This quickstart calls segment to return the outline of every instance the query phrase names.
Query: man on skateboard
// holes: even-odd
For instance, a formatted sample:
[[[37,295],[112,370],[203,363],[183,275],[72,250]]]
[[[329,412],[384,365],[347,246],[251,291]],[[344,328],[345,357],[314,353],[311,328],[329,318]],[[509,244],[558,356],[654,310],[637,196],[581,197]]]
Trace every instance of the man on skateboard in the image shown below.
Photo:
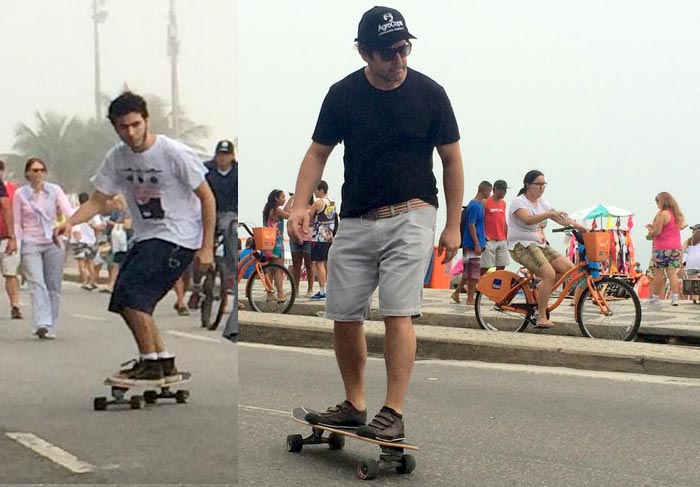
[[[112,378],[116,383],[160,385],[181,380],[173,354],[168,351],[153,318],[153,310],[196,256],[200,266],[206,268],[213,262],[215,199],[205,179],[206,169],[196,154],[182,143],[150,132],[148,111],[144,98],[126,91],[110,103],[108,117],[122,141],[110,150],[92,181],[96,188],[90,199],[65,222],[55,229],[55,235],[70,234],[71,226],[87,221],[94,215],[105,211],[105,204],[112,195],[123,193],[133,216],[134,243],[122,264],[112,292],[109,310],[122,316],[135,338],[140,352],[140,359],[131,361],[131,366],[114,374]]]
[[[345,401],[323,413],[311,414],[306,418],[309,422],[337,428],[358,428],[359,435],[391,442],[404,441],[402,407],[415,357],[416,341],[411,317],[420,314],[423,279],[428,267],[433,247],[438,192],[432,168],[432,154],[436,147],[442,162],[447,211],[446,225],[439,239],[439,251],[445,253],[443,263],[452,259],[460,245],[460,207],[463,194],[463,173],[457,123],[445,90],[428,77],[407,67],[407,57],[411,51],[410,35],[403,17],[396,9],[375,6],[363,15],[358,27],[357,46],[366,66],[332,86],[323,103],[311,144],[302,162],[296,186],[296,201],[288,225],[290,236],[300,243],[309,225],[306,201],[320,182],[325,164],[335,145],[343,141],[345,178],[342,191],[341,223],[329,253],[326,316],[334,321],[334,347],[345,390]],[[371,296],[378,285],[380,292],[380,311],[384,319],[386,332],[384,353],[387,370],[387,388],[384,406],[367,426],[364,380],[367,349],[362,323],[368,313]]]

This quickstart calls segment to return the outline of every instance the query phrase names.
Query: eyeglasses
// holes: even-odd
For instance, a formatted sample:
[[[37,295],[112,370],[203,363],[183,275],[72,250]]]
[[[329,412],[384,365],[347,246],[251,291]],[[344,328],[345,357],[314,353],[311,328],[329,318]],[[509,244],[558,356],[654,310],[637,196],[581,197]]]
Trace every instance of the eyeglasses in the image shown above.
[[[39,173],[46,172],[46,169],[42,168],[31,168],[30,171],[35,173]]]
[[[401,58],[407,57],[411,52],[412,48],[412,44],[408,41],[407,43],[395,48],[388,47],[386,48],[379,48],[376,50],[383,61],[388,62],[393,60],[398,53]]]
[[[542,182],[540,183],[529,183],[536,186],[537,186],[542,189],[546,188],[546,187],[548,183],[546,182]]]

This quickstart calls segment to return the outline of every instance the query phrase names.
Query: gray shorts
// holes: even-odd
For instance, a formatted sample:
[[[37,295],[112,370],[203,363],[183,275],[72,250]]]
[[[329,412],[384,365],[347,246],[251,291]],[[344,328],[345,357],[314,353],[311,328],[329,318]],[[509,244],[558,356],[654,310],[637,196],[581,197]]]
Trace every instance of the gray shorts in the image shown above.
[[[508,244],[506,240],[488,240],[485,249],[483,249],[481,257],[481,268],[487,268],[503,266],[508,266],[510,262],[508,247]]]
[[[329,252],[326,309],[326,318],[337,321],[364,321],[369,312],[373,292],[379,287],[380,315],[385,316],[415,316],[420,315],[423,284],[433,250],[436,218],[436,208],[430,206],[416,209],[394,217],[375,220],[364,218],[344,218]]]

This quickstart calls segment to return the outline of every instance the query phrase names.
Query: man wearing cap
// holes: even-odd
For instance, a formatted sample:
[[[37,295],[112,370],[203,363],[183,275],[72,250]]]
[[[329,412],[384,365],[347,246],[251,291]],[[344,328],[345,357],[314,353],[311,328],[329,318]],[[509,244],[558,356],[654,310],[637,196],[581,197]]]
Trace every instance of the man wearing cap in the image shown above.
[[[307,421],[339,428],[357,428],[357,434],[387,441],[401,441],[405,438],[402,407],[415,357],[416,341],[411,317],[420,314],[423,279],[428,267],[434,244],[438,189],[432,169],[432,155],[435,148],[442,161],[447,219],[437,246],[445,262],[452,260],[460,244],[459,223],[463,186],[463,175],[458,126],[449,100],[443,88],[428,77],[407,67],[407,59],[412,47],[405,19],[396,9],[375,6],[363,15],[358,27],[357,47],[366,66],[333,85],[324,100],[310,146],[302,162],[296,185],[296,201],[306,202],[321,179],[326,162],[336,143],[344,143],[344,183],[342,187],[341,223],[329,253],[326,316],[334,321],[334,339],[336,356],[345,388],[345,400],[325,412],[308,414]],[[387,371],[387,388],[384,406],[368,425],[364,385],[367,348],[363,327],[373,293],[378,286],[379,290],[379,309],[385,324],[384,354]],[[288,224],[290,236],[300,242],[309,225],[309,216],[305,205],[294,205]]]
[[[494,267],[498,270],[504,269],[509,263],[509,255],[507,241],[506,204],[504,200],[508,188],[507,183],[503,180],[496,180],[493,185],[493,192],[492,196],[486,199],[484,209],[484,224],[486,244],[481,257],[481,275],[485,274],[490,268]]]

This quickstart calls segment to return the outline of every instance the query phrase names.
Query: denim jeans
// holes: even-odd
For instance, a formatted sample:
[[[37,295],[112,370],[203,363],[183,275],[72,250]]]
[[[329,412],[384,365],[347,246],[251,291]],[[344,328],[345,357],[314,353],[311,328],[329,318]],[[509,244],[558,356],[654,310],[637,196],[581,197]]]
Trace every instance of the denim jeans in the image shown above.
[[[35,333],[41,327],[45,327],[50,334],[54,334],[59,314],[60,295],[62,283],[65,254],[64,246],[58,246],[53,243],[41,244],[29,242],[23,242],[21,246],[21,255],[30,289],[34,319],[33,329]]]

